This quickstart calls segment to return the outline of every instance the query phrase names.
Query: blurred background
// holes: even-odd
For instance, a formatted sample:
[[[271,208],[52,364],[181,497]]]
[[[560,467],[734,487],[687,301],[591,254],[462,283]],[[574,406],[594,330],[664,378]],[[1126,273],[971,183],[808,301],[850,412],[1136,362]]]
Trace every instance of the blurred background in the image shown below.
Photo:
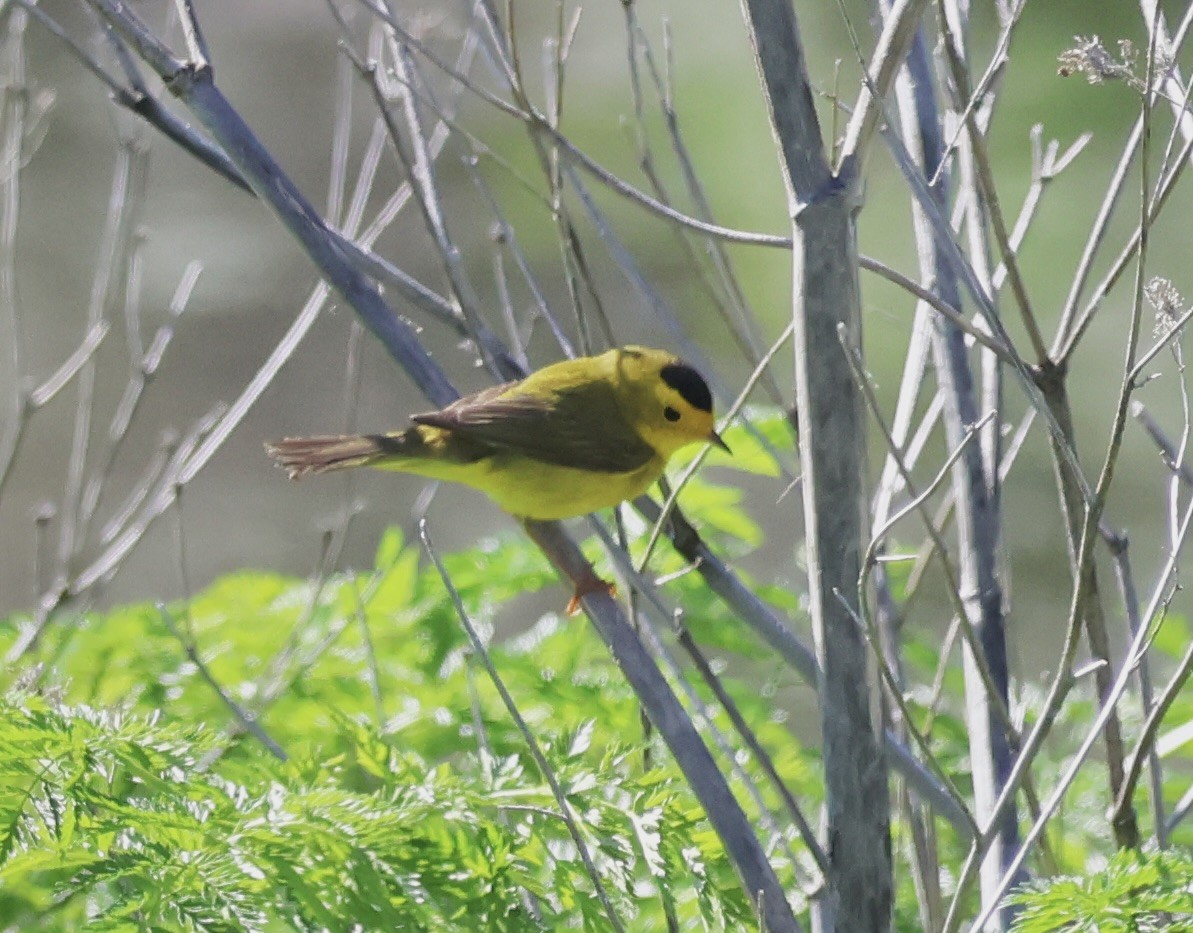
[[[100,524],[140,482],[164,435],[186,433],[215,403],[232,401],[257,371],[318,284],[310,262],[265,208],[107,101],[104,90],[60,41],[31,21],[25,43],[30,99],[50,105],[22,177],[15,269],[23,360],[18,374],[2,355],[0,390],[6,420],[15,382],[40,383],[76,348],[84,332],[120,139],[148,149],[147,191],[139,218],[142,328],[146,335],[167,320],[171,298],[190,263],[203,269],[133,426],[106,474]],[[262,441],[286,435],[395,428],[427,404],[370,336],[361,339],[359,396],[346,376],[354,315],[333,298],[292,358],[209,464],[183,491],[178,508],[160,518],[101,593],[102,602],[170,599],[237,568],[261,566],[306,575],[320,560],[322,534],[354,512],[339,564],[369,567],[381,529],[394,523],[410,528],[424,484],[415,478],[364,472],[291,484],[263,455]],[[1031,127],[1066,147],[1087,130],[1094,139],[1050,187],[1021,257],[1037,313],[1050,334],[1108,177],[1139,106],[1136,94],[1123,86],[1089,87],[1081,77],[1058,78],[1056,58],[1080,35],[1138,39],[1143,29],[1134,5],[1049,1],[1030,4],[1012,41],[1010,69],[995,117],[994,157],[1004,212],[1014,219],[1032,178]],[[336,112],[346,84],[354,85],[350,176],[369,135],[374,103],[337,48],[338,28],[319,0],[208,0],[199,4],[220,88],[319,209],[327,204]],[[670,61],[673,99],[690,153],[718,222],[745,230],[788,234],[786,199],[738,5],[710,0],[646,0],[633,6],[660,62]],[[30,421],[0,505],[0,615],[35,607],[53,559],[79,397],[70,386]],[[631,183],[645,188],[639,167],[622,4],[587,3],[579,16],[568,61],[562,128],[576,145]],[[1065,544],[1043,432],[1035,429],[1006,491],[1013,629],[1059,639],[1068,600]],[[750,371],[728,341],[676,237],[660,220],[593,184],[616,231],[732,398]],[[1121,367],[1131,283],[1115,290],[1074,363],[1078,442],[1090,476],[1100,467]],[[1137,426],[1132,424],[1108,521],[1130,526],[1139,577],[1149,581],[1164,550],[1163,466]],[[468,150],[450,138],[437,166],[451,225],[483,303],[499,307],[492,219],[462,162]],[[561,320],[573,326],[552,218],[510,172],[484,160],[481,165]],[[913,275],[916,268],[906,188],[884,149],[875,147],[860,229],[862,251]],[[857,96],[859,68],[837,4],[796,3],[827,126],[833,93],[849,104]],[[908,295],[863,275],[867,362],[884,400],[894,399],[915,303]],[[590,224],[585,246],[617,339],[683,348],[605,250]],[[790,253],[736,246],[731,252],[767,345],[790,319]],[[740,559],[751,569],[785,580],[800,532],[797,496],[776,507],[785,483],[750,478],[745,505],[767,531],[767,546]],[[443,488],[429,506],[444,550],[510,527],[510,522],[478,494]],[[432,288],[443,289],[443,269],[415,209],[408,209],[376,248]],[[523,127],[467,95],[457,121],[514,168],[533,166]],[[98,350],[92,442],[100,446],[127,379],[127,351],[115,330]],[[472,349],[395,298],[462,392],[488,384]],[[1173,203],[1152,239],[1151,269],[1186,290],[1188,203]],[[425,40],[451,60],[463,35],[467,3],[404,6]],[[541,95],[542,42],[558,28],[555,4],[515,3],[526,73]],[[1176,432],[1180,407],[1171,383],[1160,378],[1140,395]],[[989,52],[999,33],[993,4],[975,3],[973,44]],[[94,30],[75,3],[47,2],[43,7],[86,43]],[[536,367],[559,357],[547,327],[539,325],[529,344]],[[401,169],[389,152],[382,158],[377,204],[401,181]],[[874,41],[866,3],[843,4],[865,47]],[[167,24],[171,4],[154,2],[136,6],[155,25]],[[791,353],[783,351],[776,372],[790,402]],[[1137,208],[1125,205],[1111,235],[1123,241]],[[648,132],[664,141],[658,106],[649,94]],[[1012,410],[1024,409],[1019,387],[1007,384]],[[177,566],[182,535],[187,581]],[[663,178],[678,180],[677,166],[666,164]],[[513,294],[515,309],[529,305],[526,294]],[[474,71],[486,83],[483,58]]]

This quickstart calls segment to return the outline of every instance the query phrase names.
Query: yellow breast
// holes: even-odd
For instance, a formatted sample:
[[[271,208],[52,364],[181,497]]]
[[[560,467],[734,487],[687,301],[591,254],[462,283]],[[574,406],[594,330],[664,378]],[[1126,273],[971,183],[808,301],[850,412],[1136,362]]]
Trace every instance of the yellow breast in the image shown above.
[[[406,462],[395,468],[469,486],[485,493],[502,509],[517,517],[541,520],[556,520],[574,517],[612,506],[642,494],[662,475],[665,464],[661,458],[652,459],[636,471],[625,473],[603,473],[543,463],[520,456],[495,456],[473,464],[419,463]]]

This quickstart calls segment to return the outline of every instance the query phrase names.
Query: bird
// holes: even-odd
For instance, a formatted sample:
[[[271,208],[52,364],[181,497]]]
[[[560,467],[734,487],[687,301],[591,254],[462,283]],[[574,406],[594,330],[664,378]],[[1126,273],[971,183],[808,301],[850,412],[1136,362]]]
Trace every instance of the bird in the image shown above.
[[[266,444],[267,453],[293,478],[366,465],[463,484],[487,494],[501,509],[522,520],[560,520],[583,515],[639,496],[661,477],[671,456],[693,443],[709,443],[730,451],[715,429],[712,393],[699,371],[668,351],[632,345],[548,365],[523,378],[468,395],[439,410],[411,416],[409,428],[391,433],[286,438]]]
[[[413,415],[407,429],[386,433],[286,438],[265,444],[267,452],[292,478],[363,466],[399,471],[462,484],[486,493],[499,507],[520,520],[543,521],[567,519],[609,507],[642,494],[661,477],[672,455],[694,443],[710,443],[731,452],[715,429],[712,393],[698,370],[668,351],[627,345],[596,355],[553,363],[521,379],[481,390],[434,412]],[[566,610],[570,616],[579,611],[582,597],[594,591],[616,592],[612,585],[594,575],[579,581]]]

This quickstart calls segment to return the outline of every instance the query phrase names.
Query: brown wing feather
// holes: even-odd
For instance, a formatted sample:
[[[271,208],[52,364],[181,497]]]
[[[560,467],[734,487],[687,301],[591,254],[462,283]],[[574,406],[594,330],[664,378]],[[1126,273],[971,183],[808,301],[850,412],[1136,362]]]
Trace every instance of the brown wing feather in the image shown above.
[[[493,387],[461,399],[441,411],[413,416],[413,422],[445,429],[471,441],[490,446],[496,450],[517,453],[545,463],[611,473],[635,471],[655,456],[654,450],[627,423],[608,384],[597,382],[567,386],[544,395],[521,392],[519,382]]]

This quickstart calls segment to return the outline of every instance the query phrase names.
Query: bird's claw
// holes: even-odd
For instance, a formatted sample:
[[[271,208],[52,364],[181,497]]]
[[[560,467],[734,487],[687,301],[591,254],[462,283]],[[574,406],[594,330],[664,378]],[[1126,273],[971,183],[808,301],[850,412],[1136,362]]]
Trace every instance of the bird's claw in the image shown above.
[[[582,607],[582,601],[585,596],[600,592],[607,593],[610,597],[615,597],[617,592],[615,584],[604,580],[592,574],[591,577],[578,583],[573,595],[567,604],[565,611],[568,616],[574,616],[579,613]]]

